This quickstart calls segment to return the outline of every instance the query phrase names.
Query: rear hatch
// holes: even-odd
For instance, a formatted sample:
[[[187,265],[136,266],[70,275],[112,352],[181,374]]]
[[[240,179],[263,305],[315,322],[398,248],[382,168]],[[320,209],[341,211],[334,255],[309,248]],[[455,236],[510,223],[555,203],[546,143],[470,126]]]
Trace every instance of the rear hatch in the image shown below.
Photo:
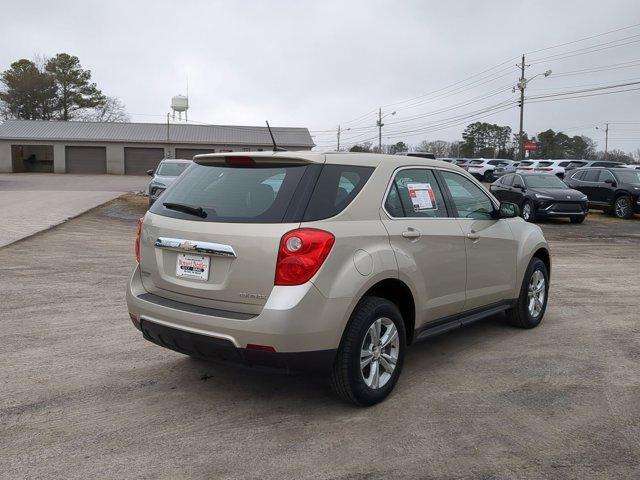
[[[550,161],[539,161],[535,168],[535,171],[545,172],[549,172],[553,170],[553,168],[554,162]]]
[[[533,170],[536,162],[530,161],[523,161],[518,165],[517,170],[528,171]]]
[[[285,233],[299,226],[301,216],[322,164],[324,156],[316,156],[316,161],[302,158],[219,156],[210,156],[197,159],[153,206],[145,218],[141,240],[141,268],[143,285],[148,292],[178,301],[245,313],[259,313],[273,288],[275,268],[280,240]]]

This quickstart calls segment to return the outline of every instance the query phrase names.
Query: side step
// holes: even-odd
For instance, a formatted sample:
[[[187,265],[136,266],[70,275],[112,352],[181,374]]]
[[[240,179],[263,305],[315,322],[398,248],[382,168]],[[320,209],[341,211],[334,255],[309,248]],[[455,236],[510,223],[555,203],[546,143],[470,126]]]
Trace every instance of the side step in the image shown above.
[[[476,322],[514,307],[513,302],[495,304],[491,306],[462,313],[451,317],[447,317],[438,321],[429,324],[419,330],[416,335],[413,343],[421,341]]]

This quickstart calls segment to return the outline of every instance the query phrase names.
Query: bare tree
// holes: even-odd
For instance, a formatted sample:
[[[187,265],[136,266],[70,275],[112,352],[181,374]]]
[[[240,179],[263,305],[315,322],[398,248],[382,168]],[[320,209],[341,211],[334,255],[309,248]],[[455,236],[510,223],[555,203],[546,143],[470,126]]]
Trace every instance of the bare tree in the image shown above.
[[[451,142],[441,140],[431,141],[424,140],[415,147],[416,151],[423,152],[433,153],[437,158],[441,158],[450,156],[451,150]]]
[[[116,97],[106,97],[104,104],[91,109],[84,110],[80,116],[81,121],[110,122],[129,122],[130,118],[122,101]]]

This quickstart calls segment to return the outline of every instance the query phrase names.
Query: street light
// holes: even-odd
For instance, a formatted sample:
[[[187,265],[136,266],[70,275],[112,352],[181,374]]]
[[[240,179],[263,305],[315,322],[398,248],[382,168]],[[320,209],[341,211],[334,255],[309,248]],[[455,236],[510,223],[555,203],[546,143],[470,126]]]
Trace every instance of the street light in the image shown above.
[[[396,113],[396,111],[383,115],[382,112],[381,107],[379,110],[379,114],[377,122],[377,125],[379,129],[379,149],[378,153],[382,153],[381,145],[382,137],[382,126],[384,126],[383,122],[382,124],[382,119],[388,116],[397,114]]]
[[[552,74],[552,70],[547,70],[534,76],[529,79],[525,79],[525,68],[529,66],[525,64],[525,56],[523,53],[522,58],[522,63],[516,66],[521,67],[521,76],[517,85],[512,89],[515,94],[516,88],[520,90],[520,120],[519,143],[519,158],[521,161],[524,157],[524,143],[523,139],[524,133],[523,129],[524,107],[524,93],[528,83],[534,79],[540,76],[548,77]]]
[[[342,131],[349,131],[352,129],[350,128],[349,128],[342,130],[341,129],[340,125],[338,125],[337,132],[337,151],[340,151],[340,136]]]

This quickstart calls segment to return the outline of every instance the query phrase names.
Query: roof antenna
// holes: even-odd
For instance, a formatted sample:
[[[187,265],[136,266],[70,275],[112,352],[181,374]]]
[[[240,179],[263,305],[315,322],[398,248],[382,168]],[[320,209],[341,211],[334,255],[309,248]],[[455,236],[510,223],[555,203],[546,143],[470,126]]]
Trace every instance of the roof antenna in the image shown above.
[[[273,146],[273,152],[283,151],[287,151],[287,150],[278,146],[277,145],[273,134],[268,121],[266,121],[266,124],[270,135],[272,140]]]

